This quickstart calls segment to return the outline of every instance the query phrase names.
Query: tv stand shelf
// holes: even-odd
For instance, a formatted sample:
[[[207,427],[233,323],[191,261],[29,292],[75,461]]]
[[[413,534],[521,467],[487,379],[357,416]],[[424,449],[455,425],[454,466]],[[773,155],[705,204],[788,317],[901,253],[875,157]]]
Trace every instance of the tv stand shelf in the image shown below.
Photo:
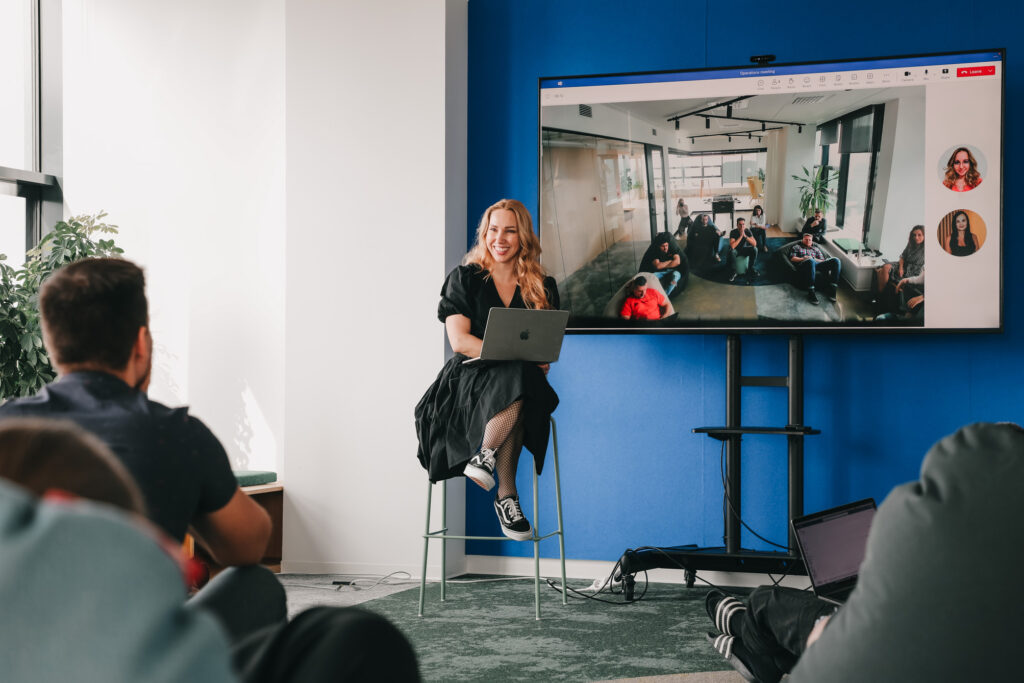
[[[738,427],[722,427],[700,427],[692,429],[693,433],[703,433],[721,441],[726,441],[732,436],[746,434],[771,434],[792,436],[818,435],[821,431],[807,426],[797,427],[790,426],[784,427],[766,427],[760,426]]]

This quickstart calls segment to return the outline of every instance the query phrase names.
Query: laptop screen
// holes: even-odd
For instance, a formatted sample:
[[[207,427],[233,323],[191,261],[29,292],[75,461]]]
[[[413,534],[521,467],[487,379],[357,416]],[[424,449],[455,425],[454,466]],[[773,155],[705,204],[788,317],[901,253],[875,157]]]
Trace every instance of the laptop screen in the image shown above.
[[[875,502],[870,499],[799,519],[794,521],[794,528],[798,536],[806,568],[816,588],[855,577],[864,558],[867,537],[875,512]]]

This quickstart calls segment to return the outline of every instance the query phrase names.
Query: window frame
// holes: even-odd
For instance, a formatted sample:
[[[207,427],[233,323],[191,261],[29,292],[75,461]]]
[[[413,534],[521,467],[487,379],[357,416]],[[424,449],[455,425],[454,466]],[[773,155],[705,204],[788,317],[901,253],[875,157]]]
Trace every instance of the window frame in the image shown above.
[[[31,168],[0,166],[0,192],[25,198],[25,239],[26,251],[34,247],[42,238],[63,216],[63,195],[61,187],[63,148],[62,124],[61,23],[61,0],[33,0],[30,27],[32,31],[33,56],[31,70],[33,115]]]

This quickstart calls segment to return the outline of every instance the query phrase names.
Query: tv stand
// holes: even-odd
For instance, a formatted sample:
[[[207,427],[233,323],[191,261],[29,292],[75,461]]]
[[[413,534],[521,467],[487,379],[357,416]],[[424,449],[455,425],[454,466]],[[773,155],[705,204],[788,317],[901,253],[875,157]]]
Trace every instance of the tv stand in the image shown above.
[[[788,519],[803,515],[803,440],[805,436],[820,434],[818,430],[803,424],[803,339],[798,335],[792,335],[789,340],[788,375],[776,377],[742,376],[739,335],[728,335],[727,340],[727,359],[726,378],[727,424],[723,426],[694,428],[692,432],[705,434],[726,443],[726,494],[733,504],[726,506],[724,547],[706,548],[690,545],[654,548],[627,549],[619,560],[625,599],[631,601],[634,595],[634,575],[638,572],[654,568],[683,569],[686,587],[692,587],[698,570],[741,572],[806,574],[791,527],[788,532],[789,552],[747,550],[740,547],[741,527],[740,521],[741,439],[744,434],[770,434],[786,436],[788,444]],[[742,386],[773,386],[786,388],[788,395],[788,424],[783,427],[743,426],[740,418],[741,392]]]

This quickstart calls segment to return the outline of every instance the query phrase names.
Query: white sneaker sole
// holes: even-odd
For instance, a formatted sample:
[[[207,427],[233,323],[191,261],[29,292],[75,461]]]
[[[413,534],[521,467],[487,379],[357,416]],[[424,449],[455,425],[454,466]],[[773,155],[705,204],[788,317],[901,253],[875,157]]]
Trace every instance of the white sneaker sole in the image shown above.
[[[505,528],[499,521],[503,534],[510,539],[518,541],[525,541],[533,539],[533,529],[523,532],[518,532]]]
[[[491,490],[495,485],[495,480],[491,473],[484,469],[471,465],[466,465],[464,472],[465,476],[469,478],[486,491]]]

